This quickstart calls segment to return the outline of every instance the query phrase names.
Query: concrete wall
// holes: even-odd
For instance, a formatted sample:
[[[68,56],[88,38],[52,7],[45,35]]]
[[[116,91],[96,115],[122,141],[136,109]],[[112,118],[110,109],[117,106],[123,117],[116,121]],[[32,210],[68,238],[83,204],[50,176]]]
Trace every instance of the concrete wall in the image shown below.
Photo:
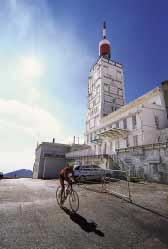
[[[35,160],[33,170],[33,178],[47,179],[56,178],[58,177],[60,169],[64,167],[65,165],[65,154],[70,151],[70,146],[65,144],[51,143],[47,143],[45,142],[41,144],[36,148],[35,156]]]
[[[60,171],[65,165],[66,161],[65,158],[58,158],[46,157],[44,160],[44,167],[43,174],[42,178],[45,179],[54,179],[59,177]]]
[[[36,178],[37,179],[39,175],[40,160],[41,152],[41,146],[37,151],[36,149],[35,156],[35,161],[33,167],[33,178]]]

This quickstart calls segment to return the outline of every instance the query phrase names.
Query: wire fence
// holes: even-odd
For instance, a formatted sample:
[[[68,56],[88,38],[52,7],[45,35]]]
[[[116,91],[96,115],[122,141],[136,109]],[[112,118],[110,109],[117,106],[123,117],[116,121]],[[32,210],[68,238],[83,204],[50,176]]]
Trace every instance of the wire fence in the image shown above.
[[[153,183],[142,180],[138,182],[131,182],[130,171],[114,170],[107,171],[101,176],[101,180],[91,179],[86,178],[85,180],[80,181],[81,187],[86,190],[109,194],[116,196],[142,208],[146,209],[161,216],[168,218],[168,185],[164,184]]]
[[[130,201],[131,202],[132,201],[131,197],[130,184],[129,177],[129,173],[128,171],[116,170],[106,170],[101,176],[98,181],[98,175],[93,180],[93,176],[85,176],[85,179],[79,180],[80,183],[83,183],[83,187],[88,190],[97,191],[103,193],[108,193],[116,195],[118,197],[126,199]]]

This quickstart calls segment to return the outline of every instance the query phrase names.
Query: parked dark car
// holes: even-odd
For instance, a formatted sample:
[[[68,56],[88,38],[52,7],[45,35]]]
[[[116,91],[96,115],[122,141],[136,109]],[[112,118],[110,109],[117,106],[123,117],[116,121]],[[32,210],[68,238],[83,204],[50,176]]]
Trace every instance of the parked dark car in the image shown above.
[[[4,178],[3,177],[3,172],[0,172],[0,179]]]
[[[107,168],[106,173],[106,177],[112,178],[118,180],[127,180],[127,176],[126,173],[119,170],[109,170],[111,169],[108,170]]]

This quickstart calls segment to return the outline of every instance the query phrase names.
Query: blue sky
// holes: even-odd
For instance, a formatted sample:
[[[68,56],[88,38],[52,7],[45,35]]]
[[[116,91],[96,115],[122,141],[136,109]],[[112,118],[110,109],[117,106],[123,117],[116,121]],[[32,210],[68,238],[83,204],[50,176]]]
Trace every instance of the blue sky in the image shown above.
[[[5,172],[20,168],[32,168],[34,160],[34,153],[36,142],[51,141],[54,136],[56,141],[70,143],[73,139],[73,135],[80,136],[81,140],[83,135],[87,105],[87,83],[88,74],[92,64],[94,64],[98,56],[98,44],[101,38],[101,26],[103,21],[107,21],[108,37],[112,44],[112,59],[118,61],[124,65],[126,93],[127,103],[155,87],[168,78],[167,56],[168,52],[168,37],[167,28],[168,18],[167,14],[168,4],[166,0],[157,1],[145,0],[110,0],[98,1],[92,0],[79,1],[25,0],[1,0],[0,17],[0,80],[1,84],[0,99],[0,141],[1,161],[0,170]]]

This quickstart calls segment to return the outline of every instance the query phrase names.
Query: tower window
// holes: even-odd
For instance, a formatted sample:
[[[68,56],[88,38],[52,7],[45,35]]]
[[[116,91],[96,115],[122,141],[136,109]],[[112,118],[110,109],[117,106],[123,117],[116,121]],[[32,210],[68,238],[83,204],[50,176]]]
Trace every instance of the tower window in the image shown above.
[[[122,79],[121,71],[117,71],[117,80],[119,81],[123,80]]]
[[[133,129],[135,129],[137,124],[136,115],[133,115],[132,118],[132,125]]]
[[[157,129],[159,129],[159,120],[158,116],[156,116],[154,117],[155,121],[155,124]]]
[[[109,92],[109,85],[105,83],[104,86],[104,91]]]

